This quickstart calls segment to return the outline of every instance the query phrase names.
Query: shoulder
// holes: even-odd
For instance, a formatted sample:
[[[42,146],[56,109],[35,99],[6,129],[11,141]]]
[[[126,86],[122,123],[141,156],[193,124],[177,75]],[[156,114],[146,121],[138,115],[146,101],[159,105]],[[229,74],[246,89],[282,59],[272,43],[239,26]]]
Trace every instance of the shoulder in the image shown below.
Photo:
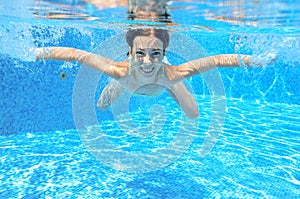
[[[112,76],[114,76],[118,79],[127,75],[128,71],[128,62],[114,62],[110,64],[110,69],[113,74],[115,74]]]
[[[165,64],[164,69],[165,76],[168,81],[173,84],[178,82],[182,80],[183,76],[181,74],[178,69],[178,66],[176,66]]]

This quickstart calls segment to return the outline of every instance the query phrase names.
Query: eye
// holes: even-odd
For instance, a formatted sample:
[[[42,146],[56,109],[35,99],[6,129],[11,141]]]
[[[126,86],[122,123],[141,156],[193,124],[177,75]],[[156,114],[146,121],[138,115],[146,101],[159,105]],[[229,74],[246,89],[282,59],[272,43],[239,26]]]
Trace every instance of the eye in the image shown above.
[[[145,53],[142,51],[136,51],[136,55],[137,57],[141,57],[145,56]]]
[[[150,54],[154,57],[160,57],[162,53],[163,52],[157,51],[155,51]]]

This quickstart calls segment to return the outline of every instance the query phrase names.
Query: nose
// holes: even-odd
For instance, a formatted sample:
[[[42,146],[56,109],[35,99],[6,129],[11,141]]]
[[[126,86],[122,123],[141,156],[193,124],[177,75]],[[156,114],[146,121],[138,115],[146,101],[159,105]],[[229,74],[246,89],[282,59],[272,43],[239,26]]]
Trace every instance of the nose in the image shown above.
[[[152,63],[152,61],[150,55],[148,53],[144,56],[143,61],[144,64]]]

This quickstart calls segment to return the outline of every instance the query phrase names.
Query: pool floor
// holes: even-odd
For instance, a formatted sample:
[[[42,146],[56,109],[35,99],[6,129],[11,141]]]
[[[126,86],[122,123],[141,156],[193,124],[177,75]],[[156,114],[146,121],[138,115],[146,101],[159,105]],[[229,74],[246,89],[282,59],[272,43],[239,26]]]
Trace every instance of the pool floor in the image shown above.
[[[300,121],[300,107],[296,105],[258,103],[235,100],[228,100],[224,129],[212,151],[204,157],[200,157],[198,152],[201,147],[209,122],[209,101],[204,102],[201,111],[202,117],[197,134],[190,147],[184,152],[180,158],[163,168],[145,173],[129,173],[116,170],[104,165],[89,152],[82,141],[77,130],[46,132],[27,132],[14,135],[1,136],[0,177],[1,181],[0,190],[0,198],[157,198],[297,198],[300,194],[300,135],[299,131]],[[114,121],[101,122],[102,128],[109,128],[104,125],[114,126]],[[169,118],[174,121],[178,118]]]

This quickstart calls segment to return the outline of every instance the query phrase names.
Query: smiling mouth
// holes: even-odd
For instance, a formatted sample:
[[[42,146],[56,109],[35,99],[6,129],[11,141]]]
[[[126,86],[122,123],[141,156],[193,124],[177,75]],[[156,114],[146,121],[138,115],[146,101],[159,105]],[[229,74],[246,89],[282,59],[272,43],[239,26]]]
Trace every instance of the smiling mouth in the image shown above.
[[[142,67],[140,68],[144,73],[148,74],[154,71],[155,67]]]

